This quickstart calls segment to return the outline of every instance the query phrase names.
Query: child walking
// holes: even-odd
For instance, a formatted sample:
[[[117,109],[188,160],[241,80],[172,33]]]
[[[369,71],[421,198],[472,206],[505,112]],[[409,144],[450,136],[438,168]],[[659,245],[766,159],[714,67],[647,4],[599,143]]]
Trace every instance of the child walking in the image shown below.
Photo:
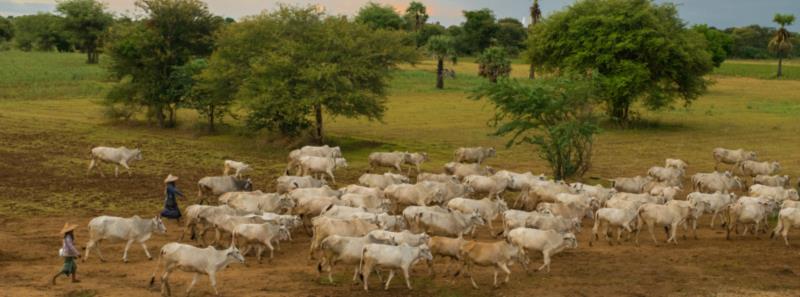
[[[59,255],[64,258],[64,264],[62,270],[53,276],[52,283],[54,286],[57,278],[61,275],[71,276],[73,283],[81,282],[77,278],[77,265],[75,259],[80,257],[80,252],[74,247],[74,230],[78,225],[66,223],[60,232],[63,237],[63,244],[61,250],[59,250]]]

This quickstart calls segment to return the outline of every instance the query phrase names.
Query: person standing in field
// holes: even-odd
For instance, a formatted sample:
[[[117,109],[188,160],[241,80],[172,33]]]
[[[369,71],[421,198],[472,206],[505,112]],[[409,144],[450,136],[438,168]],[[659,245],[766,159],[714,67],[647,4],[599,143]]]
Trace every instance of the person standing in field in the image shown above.
[[[179,207],[177,203],[177,196],[184,197],[184,196],[178,189],[175,183],[179,177],[169,174],[164,181],[166,185],[165,193],[166,195],[164,203],[164,208],[162,212],[161,211],[161,216],[164,217],[178,220],[180,222],[181,213]]]
[[[57,278],[61,275],[71,276],[73,284],[80,282],[77,278],[77,265],[75,259],[80,257],[80,252],[74,247],[74,230],[78,225],[66,223],[65,224],[60,233],[63,237],[62,247],[59,251],[59,256],[64,257],[64,263],[61,271],[60,271],[52,277],[51,283],[55,285]]]

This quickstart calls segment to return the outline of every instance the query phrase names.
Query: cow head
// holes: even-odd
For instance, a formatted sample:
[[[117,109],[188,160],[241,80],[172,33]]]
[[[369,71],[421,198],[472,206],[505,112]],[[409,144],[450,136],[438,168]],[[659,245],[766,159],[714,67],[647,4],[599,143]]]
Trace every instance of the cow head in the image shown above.
[[[332,148],[333,153],[333,157],[337,158],[341,158],[342,157],[341,148],[338,146]]]
[[[285,241],[289,239],[290,237],[290,233],[289,229],[285,226],[281,226],[279,227],[278,236],[278,240],[283,241]]]
[[[473,212],[472,214],[471,212],[469,219],[472,224],[473,225],[477,225],[482,226],[486,224],[486,222],[481,215],[477,212]]]
[[[746,151],[744,155],[745,160],[753,160],[753,161],[757,160],[757,153],[753,151]]]
[[[567,248],[577,248],[578,246],[577,240],[574,234],[572,233],[566,233],[562,235],[562,238],[567,245]]]
[[[348,166],[346,159],[342,158],[335,158],[335,168],[347,168]]]
[[[420,234],[418,238],[418,245],[425,245],[429,244],[431,237],[427,234],[423,232],[423,233]],[[407,230],[406,232],[408,232]]]
[[[139,148],[135,148],[137,149],[132,150],[132,159],[138,161],[143,159],[142,157],[142,153],[140,149]]]
[[[771,165],[773,173],[776,172],[778,172],[781,168],[780,163],[778,162],[773,162]]]
[[[787,191],[787,198],[790,200],[800,200],[800,195],[799,195],[797,190],[795,189],[790,189],[788,190]]]
[[[508,210],[509,210],[508,206],[506,201],[501,198],[502,199],[497,199],[496,203],[497,211],[498,213],[502,213]]]
[[[252,182],[253,181],[249,178],[244,181],[244,184],[242,188],[245,191],[252,191],[253,186]]]
[[[490,157],[495,157],[496,155],[496,151],[494,147],[489,147],[491,148],[488,148],[487,152],[487,156]]]
[[[245,260],[239,249],[234,246],[232,246],[226,250],[226,262],[229,263],[234,262],[238,262],[244,264]]]
[[[155,231],[161,234],[166,234],[166,227],[162,220],[160,215],[158,215],[152,219],[152,223],[155,228]]]
[[[424,259],[427,261],[432,261],[433,257],[430,249],[428,245],[427,244],[423,244],[418,247],[419,251],[418,258]]]
[[[286,211],[293,209],[296,205],[296,204],[295,200],[290,197],[286,195],[282,195],[279,199],[278,203],[280,208],[283,209],[288,210]]]

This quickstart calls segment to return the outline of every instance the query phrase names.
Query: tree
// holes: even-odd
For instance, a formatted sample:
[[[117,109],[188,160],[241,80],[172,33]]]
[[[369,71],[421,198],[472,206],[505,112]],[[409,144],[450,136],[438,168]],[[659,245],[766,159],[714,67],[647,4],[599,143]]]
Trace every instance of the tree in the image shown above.
[[[64,29],[71,34],[76,42],[87,55],[87,64],[95,64],[99,62],[99,55],[98,50],[101,46],[101,37],[113,21],[112,15],[106,12],[104,4],[95,0],[66,0],[57,4],[57,11],[64,16]]]
[[[488,78],[491,83],[497,83],[498,78],[507,78],[511,71],[511,60],[509,59],[507,51],[501,47],[491,47],[486,50],[476,59],[479,64],[479,75],[483,77]]]
[[[705,24],[692,26],[692,30],[701,34],[704,36],[707,42],[707,48],[712,57],[713,62],[715,67],[719,67],[732,51],[733,39],[731,36],[713,27],[709,27]]]
[[[323,115],[380,119],[385,111],[386,91],[390,75],[400,62],[415,62],[418,57],[414,45],[405,32],[393,30],[372,30],[368,26],[337,16],[328,16],[312,7],[302,8],[287,6],[281,6],[275,11],[243,19],[222,29],[218,36],[217,48],[211,58],[208,71],[223,79],[219,84],[225,87],[226,93],[241,100],[248,113],[246,121],[249,128],[256,130],[267,129],[294,136],[313,126],[315,139],[320,143],[324,142]]]
[[[215,122],[221,122],[224,116],[229,113],[229,109],[235,100],[226,93],[231,91],[224,76],[231,74],[227,72],[218,72],[219,68],[210,70],[207,58],[196,59],[176,68],[172,74],[173,88],[167,91],[175,92],[175,96],[184,96],[185,100],[185,105],[194,109],[207,120],[207,128],[208,132],[215,132]]]
[[[422,28],[418,31],[412,33],[414,39],[416,44],[417,48],[424,46],[431,37],[438,35],[442,35],[447,33],[446,29],[440,24],[436,23],[437,24],[424,24]]]
[[[775,14],[773,21],[781,26],[780,27],[769,42],[768,47],[770,51],[777,54],[779,62],[778,63],[777,77],[782,77],[782,60],[792,52],[793,45],[791,39],[792,37],[790,32],[786,28],[786,26],[790,26],[795,20],[795,16],[791,14]]]
[[[452,37],[444,35],[430,37],[426,46],[427,51],[437,60],[437,79],[436,88],[440,89],[444,89],[444,60],[448,58],[456,55],[455,51],[454,40]]]
[[[421,3],[416,1],[412,1],[406,10],[405,18],[411,26],[411,29],[416,32],[420,30],[427,21],[429,17],[427,13],[427,9],[425,5]]]
[[[61,52],[71,51],[73,47],[66,32],[62,29],[64,20],[62,17],[48,13],[36,13],[38,14],[21,16],[13,18],[13,25],[15,29],[15,36],[14,38],[17,48],[24,51],[29,51],[33,49],[43,51],[50,51],[55,49]]]
[[[704,77],[714,68],[703,36],[685,28],[684,23],[678,16],[676,7],[672,4],[655,4],[648,0],[585,0],[577,2],[565,10],[555,13],[533,28],[528,43],[528,54],[530,61],[546,69],[557,71],[589,74],[595,72],[598,76],[600,97],[606,104],[608,115],[620,124],[626,124],[630,118],[630,108],[639,100],[645,108],[655,110],[668,106],[680,98],[688,105],[706,91],[709,81]]]
[[[492,41],[498,28],[495,19],[494,13],[488,9],[480,9],[482,10],[468,11],[462,11],[466,20],[462,27],[463,27],[463,35],[459,42],[463,42],[467,54],[474,54],[483,52],[487,48],[492,45]]]
[[[515,80],[503,80],[496,84],[484,84],[474,92],[473,99],[486,98],[495,105],[495,117],[490,121],[490,125],[497,128],[494,134],[498,136],[511,135],[506,147],[525,143],[535,145],[538,149],[536,153],[550,164],[555,180],[561,180],[575,176],[580,176],[590,169],[594,136],[599,130],[596,120],[592,113],[593,82],[578,79],[556,78],[532,81],[523,84]]]
[[[392,6],[386,5],[381,5],[373,2],[369,2],[364,6],[360,8],[355,20],[357,22],[368,25],[371,29],[399,29],[403,27],[406,21],[396,12]]]
[[[541,11],[539,5],[538,0],[534,0],[533,4],[530,8],[531,22],[529,26],[529,31],[537,24],[541,21]],[[529,79],[535,79],[535,64],[531,62],[529,72]],[[533,42],[531,39],[529,42]]]
[[[512,55],[518,54],[524,47],[524,43],[527,36],[527,31],[521,22],[513,18],[502,18],[497,23],[498,27],[495,35],[496,45],[504,48]]]
[[[747,59],[767,59],[771,57],[768,48],[768,44],[773,35],[776,30],[772,28],[757,26],[759,25],[752,25],[744,27],[729,28],[724,31],[733,38],[733,42],[730,56],[734,58]]]
[[[178,109],[187,94],[183,92],[177,92],[181,83],[173,73],[188,62],[196,58],[208,56],[212,51],[214,31],[221,26],[223,19],[212,15],[204,3],[198,0],[138,0],[135,5],[144,11],[146,18],[129,24],[123,23],[111,29],[111,37],[107,45],[106,51],[111,59],[110,72],[121,81],[114,86],[107,99],[111,102],[127,105],[136,105],[146,107],[148,119],[156,118],[159,127],[175,127]]]
[[[13,38],[14,34],[14,29],[12,21],[10,19],[0,16],[0,42],[9,41]]]

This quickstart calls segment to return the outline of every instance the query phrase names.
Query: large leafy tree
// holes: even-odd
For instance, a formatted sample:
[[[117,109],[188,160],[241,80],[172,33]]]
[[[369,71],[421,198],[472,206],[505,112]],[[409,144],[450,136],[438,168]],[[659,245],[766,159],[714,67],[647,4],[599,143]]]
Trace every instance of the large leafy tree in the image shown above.
[[[48,13],[37,13],[39,14],[19,16],[13,19],[15,34],[14,38],[17,48],[26,51],[34,50],[49,51],[55,49],[62,52],[72,50],[72,46],[67,33],[63,30],[64,20],[62,17]]]
[[[777,55],[778,59],[778,64],[777,77],[782,77],[782,60],[792,52],[793,45],[791,39],[792,37],[790,32],[786,28],[786,26],[790,26],[795,20],[795,16],[790,14],[775,14],[773,21],[781,26],[774,34],[768,45],[769,50]]]
[[[87,63],[92,64],[98,63],[99,59],[99,55],[98,50],[101,46],[101,38],[113,21],[112,15],[106,12],[104,4],[95,0],[68,0],[58,3],[56,10],[64,16],[64,29],[72,35],[77,44],[87,55]]]
[[[606,104],[609,116],[614,120],[624,124],[630,120],[630,110],[637,101],[649,109],[658,109],[668,106],[679,99],[688,104],[705,92],[709,82],[704,76],[714,68],[703,36],[686,28],[673,4],[655,4],[648,0],[582,0],[559,12],[553,14],[534,27],[528,43],[528,55],[533,63],[552,70],[589,74],[596,72],[600,85],[600,97]]]
[[[11,20],[5,17],[0,16],[0,42],[9,41],[13,38],[14,34],[14,29],[13,24]]]
[[[707,43],[707,48],[712,57],[713,62],[715,67],[719,67],[732,51],[733,39],[731,36],[713,27],[712,28],[704,24],[693,26],[691,29],[701,34],[706,38]]]
[[[405,18],[410,26],[412,31],[419,31],[426,24],[429,17],[426,6],[422,2],[412,1],[406,10]]]
[[[428,40],[432,37],[438,35],[442,35],[447,33],[447,31],[441,24],[435,23],[437,24],[424,24],[422,28],[419,31],[412,33],[415,41],[418,48],[423,46],[427,44]]]
[[[456,54],[454,37],[445,35],[438,35],[430,38],[426,46],[426,50],[437,60],[437,72],[436,70],[437,77],[436,88],[440,89],[444,89],[444,62],[446,59],[454,57]]]
[[[177,69],[193,59],[208,56],[212,51],[214,31],[222,25],[222,18],[213,16],[204,3],[198,0],[140,0],[135,3],[147,16],[140,21],[122,24],[111,29],[112,35],[107,45],[107,53],[111,59],[110,70],[120,81],[108,95],[107,103],[146,107],[148,118],[155,118],[160,127],[173,127],[176,123],[177,111],[187,93],[174,91],[181,89],[177,87],[182,81],[176,79],[181,77],[173,74]]]
[[[518,144],[531,144],[537,147],[537,154],[549,163],[555,179],[559,180],[582,175],[590,169],[594,136],[599,130],[596,120],[592,112],[593,82],[581,79],[553,78],[524,83],[514,80],[503,80],[496,84],[485,84],[475,91],[473,98],[486,98],[495,105],[496,113],[490,124],[498,129],[494,133],[499,136],[506,135],[512,136],[506,146]]]
[[[773,28],[764,27],[756,25],[752,25],[744,27],[727,28],[725,32],[733,38],[731,57],[745,59],[766,59],[771,57],[771,56],[768,50],[768,44],[775,31]]]
[[[361,8],[355,18],[355,21],[360,23],[365,24],[374,29],[400,29],[405,25],[405,20],[396,12],[392,6],[370,2]]]
[[[480,9],[482,10],[468,11],[464,11],[463,13],[466,20],[463,25],[463,33],[459,41],[463,44],[467,54],[477,54],[482,52],[487,48],[491,46],[494,37],[498,29],[495,19],[494,13],[488,9]]]
[[[519,53],[524,47],[524,43],[527,36],[527,30],[519,20],[512,18],[504,18],[497,21],[498,28],[495,36],[496,45],[505,48],[510,54],[515,55]]]
[[[217,72],[219,77],[226,79],[220,85],[225,87],[224,92],[242,100],[243,106],[248,110],[247,123],[250,128],[276,130],[288,135],[297,135],[307,128],[314,127],[316,141],[324,142],[323,115],[380,119],[385,111],[386,91],[390,74],[400,62],[415,62],[418,57],[414,46],[403,31],[385,30],[372,30],[368,26],[336,16],[327,16],[311,7],[307,8],[281,6],[275,11],[247,18],[225,27],[220,33],[217,48],[210,61],[208,71]]]
[[[486,49],[482,54],[478,56],[477,61],[479,65],[479,75],[483,77],[488,78],[491,83],[497,83],[498,78],[507,78],[511,71],[511,62],[507,50],[501,47],[495,47],[497,46]]]

